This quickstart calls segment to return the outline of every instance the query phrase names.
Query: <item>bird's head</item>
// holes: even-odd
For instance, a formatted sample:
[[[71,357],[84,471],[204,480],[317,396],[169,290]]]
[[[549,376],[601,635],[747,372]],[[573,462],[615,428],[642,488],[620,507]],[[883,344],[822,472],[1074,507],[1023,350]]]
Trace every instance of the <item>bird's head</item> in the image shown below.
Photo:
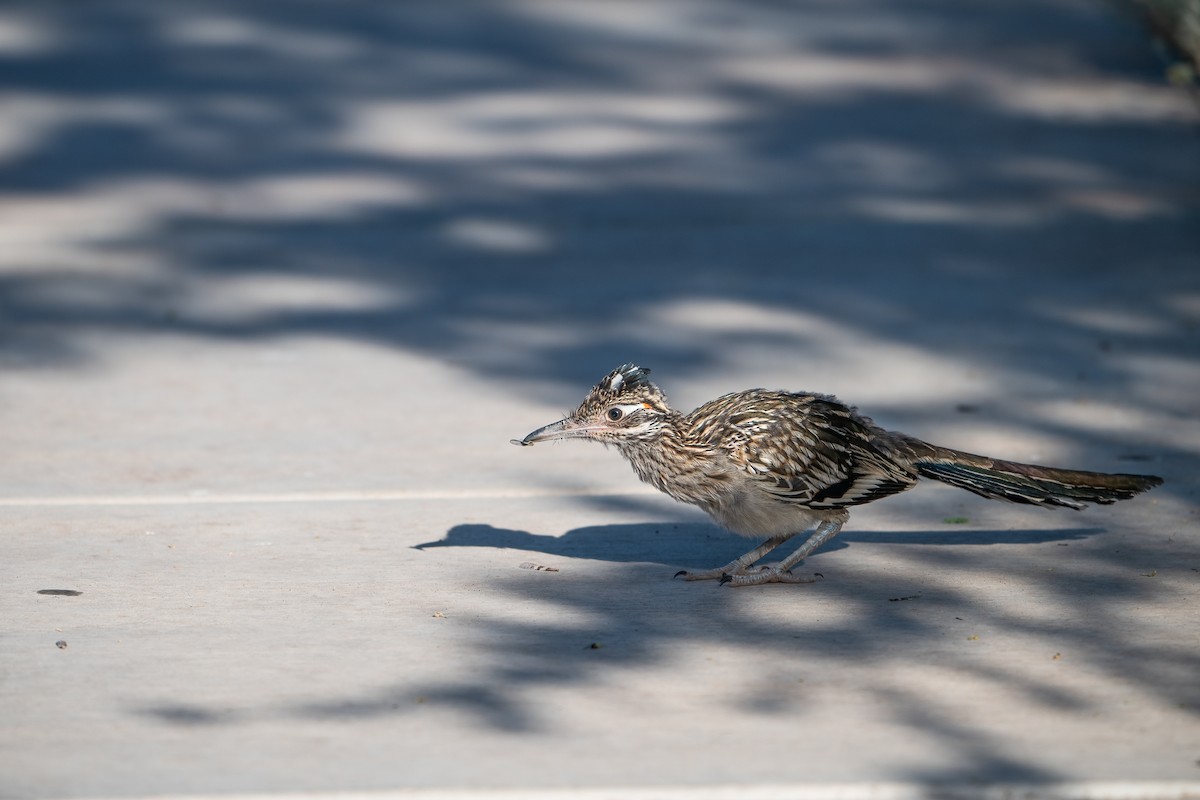
[[[649,370],[632,364],[626,364],[607,374],[588,394],[578,408],[565,418],[535,430],[520,440],[512,440],[513,444],[528,445],[557,439],[584,438],[617,445],[653,439],[658,435],[665,422],[673,413],[660,389],[648,380]]]

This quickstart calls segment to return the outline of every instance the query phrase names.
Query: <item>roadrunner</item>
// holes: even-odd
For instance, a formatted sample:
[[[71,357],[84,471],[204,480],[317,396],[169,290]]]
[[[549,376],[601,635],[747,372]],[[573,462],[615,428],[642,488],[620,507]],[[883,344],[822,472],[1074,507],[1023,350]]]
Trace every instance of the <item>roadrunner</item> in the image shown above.
[[[669,407],[664,393],[647,378],[650,370],[628,363],[606,374],[571,415],[511,442],[526,446],[557,439],[584,438],[615,446],[631,464],[638,477],[679,501],[698,506],[726,529],[746,537],[766,537],[761,545],[721,568],[681,571],[675,575],[690,580],[714,579],[735,585],[812,582],[812,578],[794,575],[790,569],[838,534],[849,515],[849,508],[907,490],[925,476],[994,500],[1082,509],[1084,503],[1110,504],[1162,484],[1161,477],[1078,471],[1004,461],[937,446],[898,432],[887,431],[832,396],[756,389],[728,394],[684,414]],[[797,534],[814,531],[798,549],[778,563],[757,565],[757,561]]]

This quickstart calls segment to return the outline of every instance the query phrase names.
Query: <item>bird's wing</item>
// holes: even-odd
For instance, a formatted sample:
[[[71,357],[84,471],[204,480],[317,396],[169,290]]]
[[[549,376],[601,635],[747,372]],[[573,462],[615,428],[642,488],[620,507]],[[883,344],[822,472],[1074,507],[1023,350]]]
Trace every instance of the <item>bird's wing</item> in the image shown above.
[[[907,489],[917,481],[915,470],[907,469],[876,446],[876,435],[885,433],[838,401],[820,396],[762,392],[746,394],[738,404],[732,404],[718,417],[721,430],[715,440],[734,466],[758,481],[760,488],[788,502],[819,509],[861,504]]]

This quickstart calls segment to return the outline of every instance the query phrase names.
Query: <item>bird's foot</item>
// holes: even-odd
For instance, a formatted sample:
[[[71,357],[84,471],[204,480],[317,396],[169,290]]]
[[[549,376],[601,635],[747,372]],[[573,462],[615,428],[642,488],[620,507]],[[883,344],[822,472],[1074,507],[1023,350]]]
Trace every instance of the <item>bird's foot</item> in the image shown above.
[[[735,586],[748,586],[772,583],[788,583],[792,584],[813,583],[818,579],[814,576],[798,575],[778,564],[766,564],[748,568],[742,572],[732,573],[727,573],[720,578],[720,583]]]
[[[766,564],[732,569],[728,566],[709,570],[682,570],[676,573],[674,577],[689,581],[702,580],[718,580],[721,585],[728,584],[735,586],[746,586],[770,583],[811,583],[816,581],[817,577],[792,574],[791,570],[782,568],[779,564]]]

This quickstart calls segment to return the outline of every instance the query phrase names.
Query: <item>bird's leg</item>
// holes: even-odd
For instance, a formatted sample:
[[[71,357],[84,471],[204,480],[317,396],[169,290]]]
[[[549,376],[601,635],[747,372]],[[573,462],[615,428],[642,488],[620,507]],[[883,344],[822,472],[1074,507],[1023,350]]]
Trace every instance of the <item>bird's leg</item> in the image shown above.
[[[757,570],[749,572],[729,573],[721,579],[722,583],[729,583],[736,586],[756,585],[775,582],[786,583],[806,583],[813,582],[815,578],[804,576],[796,576],[791,573],[791,568],[803,560],[818,548],[836,536],[842,528],[842,521],[828,520],[821,523],[798,549],[778,564],[765,565]]]
[[[693,571],[689,570],[682,570],[676,573],[674,577],[681,577],[688,581],[701,580],[713,580],[722,579],[726,576],[743,574],[747,569],[759,559],[782,544],[795,534],[790,534],[770,538],[754,549],[724,566],[714,569]]]

